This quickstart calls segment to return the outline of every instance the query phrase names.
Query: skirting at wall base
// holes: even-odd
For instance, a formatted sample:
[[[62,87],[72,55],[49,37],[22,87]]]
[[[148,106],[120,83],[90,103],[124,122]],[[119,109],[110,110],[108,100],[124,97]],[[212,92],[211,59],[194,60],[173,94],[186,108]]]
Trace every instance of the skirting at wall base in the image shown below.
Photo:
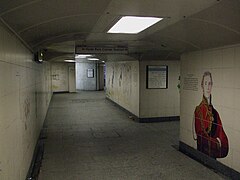
[[[53,92],[53,94],[60,94],[69,93],[69,91],[61,91],[57,92]]]
[[[146,118],[138,118],[139,122],[144,123],[160,122],[171,121],[179,121],[180,119],[180,117],[178,116],[170,116],[166,117],[160,117]]]
[[[41,131],[43,132],[41,132],[37,143],[35,148],[31,164],[27,175],[26,180],[32,180],[37,179],[40,169],[42,161],[44,150],[44,141],[45,137],[44,133],[45,134],[43,130]]]
[[[210,157],[202,153],[188,145],[180,141],[179,142],[179,151],[180,151],[192,158],[203,164],[208,167],[213,169],[224,175],[229,177],[234,180],[239,180],[240,178],[240,173],[229,167]]]
[[[112,103],[119,108],[129,114],[129,116],[132,120],[137,121],[138,121],[138,117],[129,111],[118,104],[110,99],[111,98],[106,97],[107,100]]]
[[[142,123],[147,123],[158,122],[173,121],[179,121],[180,119],[180,117],[178,116],[161,117],[145,118],[140,118],[129,111],[123,107],[118,104],[107,97],[106,98],[106,99],[113,103],[113,104],[129,114],[131,115],[129,117],[135,121]]]

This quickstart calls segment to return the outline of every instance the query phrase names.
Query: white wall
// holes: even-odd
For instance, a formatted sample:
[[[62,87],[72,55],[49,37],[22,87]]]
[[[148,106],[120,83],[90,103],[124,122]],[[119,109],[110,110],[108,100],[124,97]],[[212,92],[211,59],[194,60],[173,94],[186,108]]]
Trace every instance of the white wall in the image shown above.
[[[103,90],[104,88],[104,64],[99,64],[98,67],[98,82],[97,80],[98,84],[98,90]]]
[[[51,64],[52,72],[52,88],[53,92],[65,92],[69,90],[68,83],[69,85],[69,77],[68,75],[69,71],[68,67],[68,63],[53,63]]]
[[[179,91],[177,87],[177,86],[179,82],[180,68],[180,62],[178,61],[141,61],[140,64],[140,117],[143,118],[160,117],[179,116],[180,114],[180,98]],[[167,65],[168,67],[168,88],[166,89],[147,89],[146,86],[146,69],[147,65]]]
[[[68,76],[69,92],[73,93],[71,92],[76,92],[76,77],[75,64],[73,65],[68,67],[69,73],[68,74],[69,78]]]
[[[139,62],[137,61],[126,61],[122,62],[107,62],[106,65],[106,96],[135,115],[139,117]]]
[[[217,160],[230,167],[240,172],[240,145],[239,141],[240,137],[240,105],[239,107],[240,99],[240,45],[229,47],[224,47],[216,49],[195,52],[184,54],[181,58],[181,110],[180,133],[180,140],[185,143],[195,148],[196,148],[196,141],[193,140],[193,128],[192,126],[195,107],[202,101],[202,90],[200,85],[203,73],[206,71],[211,71],[213,80],[212,99],[212,104],[219,114],[223,125],[223,128],[228,138],[229,144],[229,154],[224,158],[219,158]],[[193,88],[186,81],[188,77],[194,78],[198,81],[197,86]]]
[[[47,110],[52,95],[51,88],[51,80],[50,75],[51,75],[49,63],[43,62],[45,63],[39,64],[33,61],[33,54],[21,44],[17,38],[10,33],[0,24],[0,170],[0,179],[3,180],[9,179],[14,180],[25,180],[32,159],[33,153]]]
[[[76,63],[76,86],[77,90],[97,90],[96,74],[96,65],[93,61],[92,63],[87,63],[80,62]],[[87,77],[87,70],[89,69],[93,69],[94,71],[94,77],[92,78]]]

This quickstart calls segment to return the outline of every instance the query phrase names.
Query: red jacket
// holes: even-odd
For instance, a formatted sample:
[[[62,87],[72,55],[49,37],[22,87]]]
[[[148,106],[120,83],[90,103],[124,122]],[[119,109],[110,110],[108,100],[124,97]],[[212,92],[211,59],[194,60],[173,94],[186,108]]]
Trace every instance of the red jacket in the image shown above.
[[[195,112],[195,129],[197,136],[197,149],[202,152],[214,158],[222,158],[227,156],[228,152],[228,139],[223,129],[220,117],[218,113],[213,107],[210,103],[210,106],[204,96],[203,99],[199,106],[196,107]]]

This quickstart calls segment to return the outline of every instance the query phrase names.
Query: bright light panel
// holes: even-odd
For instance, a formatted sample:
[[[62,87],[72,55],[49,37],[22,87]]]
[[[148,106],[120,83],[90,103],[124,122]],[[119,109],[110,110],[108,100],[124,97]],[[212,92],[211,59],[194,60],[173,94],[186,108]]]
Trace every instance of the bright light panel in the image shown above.
[[[100,59],[96,58],[88,58],[88,60],[93,61],[98,61]]]
[[[63,60],[66,62],[77,62],[74,60]]]
[[[84,58],[91,57],[93,55],[85,54],[78,54],[74,57],[77,58]]]
[[[164,18],[148,17],[144,17],[128,16],[124,16],[107,32],[110,33],[123,33],[132,34],[136,34],[142,31],[156,23],[163,19]]]

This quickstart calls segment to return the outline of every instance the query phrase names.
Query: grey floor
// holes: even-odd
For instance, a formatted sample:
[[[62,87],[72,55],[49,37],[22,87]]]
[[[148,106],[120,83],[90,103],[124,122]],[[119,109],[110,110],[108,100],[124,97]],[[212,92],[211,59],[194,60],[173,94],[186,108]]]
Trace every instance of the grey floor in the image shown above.
[[[179,131],[179,122],[147,123],[148,124],[134,122],[126,113],[106,100],[103,92],[81,92],[74,94],[55,94],[52,99],[51,103],[44,126],[46,131],[45,150],[39,177],[40,180],[74,180],[95,179],[99,180],[104,179],[131,179],[180,179],[209,179],[213,180],[222,179],[226,179],[225,177],[216,173],[181,153],[174,148],[178,143]]]

